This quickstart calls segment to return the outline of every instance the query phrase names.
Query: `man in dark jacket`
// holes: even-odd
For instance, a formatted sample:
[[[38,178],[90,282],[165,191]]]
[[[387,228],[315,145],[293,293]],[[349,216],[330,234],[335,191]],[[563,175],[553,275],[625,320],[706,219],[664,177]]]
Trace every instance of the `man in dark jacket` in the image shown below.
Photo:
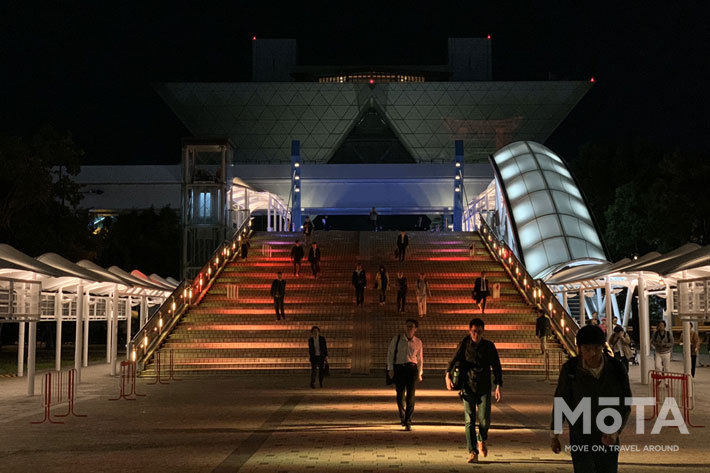
[[[286,319],[284,311],[284,302],[286,282],[282,278],[282,272],[277,272],[277,279],[273,280],[271,285],[270,294],[274,300],[274,304],[277,320],[280,320],[281,318]]]
[[[313,224],[308,216],[306,218],[302,226],[304,237],[304,239],[306,243],[306,245],[308,245],[313,229]]]
[[[408,237],[405,232],[406,231],[401,231],[400,235],[398,235],[396,242],[397,252],[400,263],[405,260],[405,255],[408,244],[409,244]]]
[[[546,340],[549,335],[550,331],[550,324],[549,320],[544,313],[540,313],[540,314],[536,320],[536,336],[540,339],[540,344],[541,354],[545,355],[546,347]]]
[[[355,270],[352,275],[352,284],[355,288],[356,298],[356,305],[364,305],[364,291],[366,287],[366,274],[362,266],[362,264],[358,263]]]
[[[294,267],[294,276],[300,276],[301,262],[304,256],[304,250],[301,245],[299,240],[295,240],[295,245],[291,248],[290,257]]]
[[[488,452],[487,445],[488,431],[490,424],[491,400],[492,389],[491,380],[491,370],[493,375],[495,387],[494,396],[497,402],[501,399],[500,389],[502,385],[502,369],[498,353],[494,343],[483,338],[484,322],[479,318],[473,318],[469,324],[469,334],[460,343],[454,356],[449,363],[445,375],[446,386],[448,390],[454,389],[452,373],[458,361],[459,372],[462,377],[461,390],[459,394],[463,402],[467,446],[469,454],[467,458],[468,463],[477,462],[479,453],[486,457]],[[475,422],[476,418],[480,427],[476,436]]]
[[[321,255],[320,248],[318,248],[317,243],[313,242],[309,251],[308,257],[308,261],[310,262],[313,275],[316,280],[320,273],[320,267]]]
[[[397,311],[400,313],[405,313],[406,297],[408,289],[407,280],[402,271],[397,272]]]
[[[598,326],[589,325],[581,328],[577,333],[576,341],[580,355],[569,360],[562,366],[556,390],[551,429],[551,448],[554,453],[558,453],[562,450],[559,438],[565,418],[562,407],[565,403],[568,409],[575,410],[581,402],[589,402],[591,416],[581,415],[572,423],[567,419],[570,424],[570,443],[572,460],[575,472],[588,473],[616,473],[618,468],[618,455],[619,435],[627,422],[631,408],[625,404],[625,398],[632,397],[628,376],[621,362],[603,352],[607,337]],[[597,417],[600,412],[609,409],[617,410],[622,424],[612,433],[603,433],[597,424]],[[605,398],[603,406],[600,406],[600,398]],[[585,427],[585,417],[589,421]],[[605,425],[609,425],[607,416]],[[611,399],[617,402],[610,404]]]
[[[476,303],[481,310],[481,314],[485,313],[487,298],[489,294],[488,282],[485,272],[481,272],[481,276],[475,279],[473,292],[472,293],[473,298]]]
[[[316,370],[318,372],[319,384],[321,388],[323,387],[324,367],[327,362],[328,354],[327,346],[325,338],[321,336],[319,327],[313,326],[311,330],[311,336],[308,341],[309,349],[309,357],[312,368],[311,370],[310,387],[315,389]]]

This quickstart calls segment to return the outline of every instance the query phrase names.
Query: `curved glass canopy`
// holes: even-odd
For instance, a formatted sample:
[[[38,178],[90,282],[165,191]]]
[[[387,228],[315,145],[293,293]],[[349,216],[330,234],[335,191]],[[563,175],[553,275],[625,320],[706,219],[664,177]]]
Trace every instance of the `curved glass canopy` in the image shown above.
[[[605,253],[600,239],[582,195],[563,161],[553,152],[541,144],[528,141],[519,141],[503,147],[492,156],[497,175],[503,190],[524,262],[530,274],[537,278],[545,277],[551,271],[565,265],[586,261],[606,261]]]

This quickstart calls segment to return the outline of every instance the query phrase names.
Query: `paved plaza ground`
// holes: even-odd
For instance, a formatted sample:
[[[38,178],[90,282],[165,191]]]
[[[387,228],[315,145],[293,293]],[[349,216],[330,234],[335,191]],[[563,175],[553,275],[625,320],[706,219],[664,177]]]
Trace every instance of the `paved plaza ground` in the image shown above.
[[[380,377],[327,377],[325,389],[310,390],[306,375],[247,375],[224,378],[212,377],[188,379],[166,385],[147,385],[148,380],[139,379],[139,391],[148,395],[135,401],[108,401],[118,393],[117,381],[107,375],[108,367],[102,364],[85,369],[75,410],[87,418],[66,418],[63,425],[31,425],[29,421],[43,418],[39,396],[25,397],[25,379],[0,379],[0,472],[82,472],[86,471],[215,472],[445,472],[476,471],[511,472],[572,472],[569,454],[553,455],[549,449],[548,425],[554,385],[535,377],[505,377],[501,403],[493,405],[488,457],[473,465],[464,463],[466,455],[462,407],[455,393],[443,390],[443,376],[428,375],[418,389],[413,431],[406,433],[398,423],[393,390],[385,387]],[[698,368],[697,380],[698,399],[691,421],[708,427],[690,429],[690,435],[682,435],[674,428],[665,428],[660,435],[635,435],[632,422],[622,437],[622,445],[639,445],[640,452],[621,453],[621,471],[635,472],[664,471],[706,471],[710,433],[710,412],[707,392],[710,388],[710,368]],[[643,452],[644,445],[678,445],[679,451],[662,453]],[[646,395],[649,387],[633,382],[634,395]],[[639,380],[638,367],[632,367],[631,380]]]

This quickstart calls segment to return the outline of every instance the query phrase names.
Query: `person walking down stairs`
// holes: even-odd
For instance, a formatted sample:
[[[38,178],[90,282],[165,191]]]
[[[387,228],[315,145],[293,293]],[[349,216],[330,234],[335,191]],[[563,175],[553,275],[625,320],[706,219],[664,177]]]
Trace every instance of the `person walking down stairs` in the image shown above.
[[[386,292],[388,288],[389,279],[387,271],[384,265],[380,265],[380,266],[376,275],[375,288],[378,291],[379,305],[384,306],[386,302]]]
[[[281,318],[286,319],[284,309],[284,302],[286,282],[282,278],[282,272],[277,272],[277,278],[272,281],[270,292],[272,299],[273,297],[277,321],[281,319]]]
[[[321,272],[320,267],[321,253],[318,247],[316,242],[313,242],[310,251],[309,249],[308,259],[311,265],[312,272],[315,279],[318,279],[320,272]]]
[[[355,289],[356,301],[356,305],[360,306],[364,304],[364,290],[365,290],[367,281],[366,274],[362,266],[362,264],[358,263],[352,275],[352,284]]]
[[[300,277],[301,263],[302,260],[305,255],[304,250],[299,240],[295,240],[295,244],[291,249],[290,256],[294,269],[294,275],[298,277],[299,275]]]
[[[424,273],[419,273],[419,277],[416,283],[416,292],[419,316],[420,318],[425,316],[427,312],[427,298],[431,296],[431,291],[428,282],[425,278]]]
[[[318,326],[313,326],[311,329],[311,336],[308,341],[309,353],[309,358],[311,365],[310,387],[315,390],[316,371],[317,373],[320,387],[323,388],[323,380],[325,373],[325,367],[328,363],[328,353],[326,339],[320,335],[320,330]]]
[[[397,272],[397,309],[398,313],[405,313],[406,297],[408,288],[407,285],[407,279],[404,275],[402,271]]]
[[[408,237],[405,231],[401,231],[400,235],[398,235],[396,242],[396,255],[399,261],[403,262],[405,259],[406,250],[409,243]]]
[[[488,281],[485,272],[481,272],[481,276],[475,280],[474,287],[472,295],[474,300],[478,306],[479,309],[481,309],[481,314],[484,314],[489,293]]]

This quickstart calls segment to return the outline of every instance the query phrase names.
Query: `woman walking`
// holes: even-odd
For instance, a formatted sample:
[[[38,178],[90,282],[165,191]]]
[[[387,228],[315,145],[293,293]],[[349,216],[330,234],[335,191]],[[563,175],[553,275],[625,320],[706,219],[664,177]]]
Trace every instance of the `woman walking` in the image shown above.
[[[431,296],[431,293],[428,282],[425,278],[424,273],[419,273],[419,277],[416,283],[416,293],[418,308],[419,317],[421,318],[425,316],[427,312],[427,298]]]
[[[389,279],[387,271],[385,267],[381,264],[376,275],[375,289],[378,291],[379,303],[382,307],[386,302],[386,293],[388,286]]]

